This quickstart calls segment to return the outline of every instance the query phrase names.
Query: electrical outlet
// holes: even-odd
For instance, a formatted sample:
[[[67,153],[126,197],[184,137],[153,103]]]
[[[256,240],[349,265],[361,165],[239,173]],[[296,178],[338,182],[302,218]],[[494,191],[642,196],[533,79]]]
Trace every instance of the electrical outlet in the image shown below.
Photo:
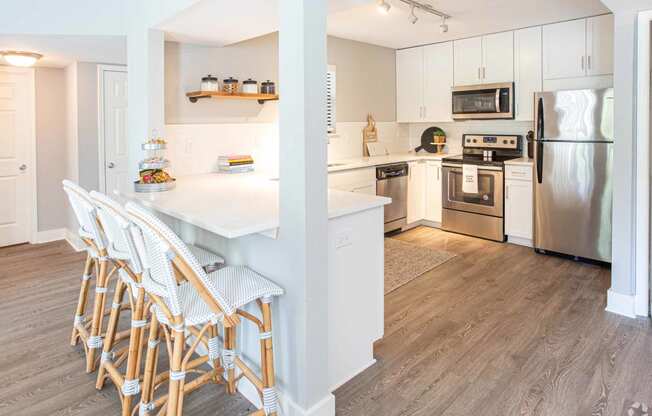
[[[350,229],[346,229],[339,231],[336,235],[335,244],[335,248],[338,249],[349,246],[353,244],[352,239],[352,230]]]

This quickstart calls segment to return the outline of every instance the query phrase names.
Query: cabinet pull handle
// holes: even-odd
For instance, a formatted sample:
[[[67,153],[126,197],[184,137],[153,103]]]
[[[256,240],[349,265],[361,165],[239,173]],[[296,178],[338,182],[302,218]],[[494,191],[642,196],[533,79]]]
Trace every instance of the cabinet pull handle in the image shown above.
[[[423,106],[423,119],[426,119],[427,117],[427,106]]]
[[[486,67],[482,67],[482,78],[483,80],[486,79]]]
[[[482,69],[480,66],[478,69],[478,79],[480,80],[482,79],[481,74]]]
[[[583,72],[585,69],[585,58],[583,55],[581,58],[581,68]]]
[[[439,166],[437,169],[437,179],[439,182],[440,178],[440,173],[441,169]]]
[[[505,188],[505,199],[509,199],[509,187],[506,183]]]
[[[592,58],[590,54],[587,58],[588,66],[588,70],[591,70],[592,64]]]

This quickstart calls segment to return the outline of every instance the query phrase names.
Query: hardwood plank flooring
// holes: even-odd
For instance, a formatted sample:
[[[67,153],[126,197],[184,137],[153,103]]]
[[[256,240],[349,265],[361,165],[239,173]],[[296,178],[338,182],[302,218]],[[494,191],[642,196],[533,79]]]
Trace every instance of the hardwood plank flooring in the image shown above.
[[[652,404],[652,329],[648,319],[631,320],[605,312],[606,292],[610,285],[610,270],[557,257],[538,255],[528,248],[497,243],[421,227],[394,237],[407,242],[457,253],[457,257],[385,297],[385,337],[374,346],[378,363],[335,391],[338,415],[430,416],[485,415],[547,415],[551,416],[592,415],[626,415],[634,403]]]
[[[394,237],[423,246],[455,252],[458,256],[386,296],[385,337],[374,346],[378,363],[335,391],[338,415],[428,416],[437,415],[555,415],[627,415],[634,403],[652,404],[652,327],[647,319],[631,320],[604,312],[610,270],[556,257],[537,255],[530,249],[452,234],[421,227]],[[82,348],[67,345],[84,255],[73,251],[64,241],[45,244],[0,248],[0,346],[0,415],[110,415],[119,413],[119,401],[111,382],[101,391],[94,390],[95,375],[85,375]],[[186,398],[185,415],[246,415],[252,410],[245,398],[225,396],[222,387],[209,385]]]

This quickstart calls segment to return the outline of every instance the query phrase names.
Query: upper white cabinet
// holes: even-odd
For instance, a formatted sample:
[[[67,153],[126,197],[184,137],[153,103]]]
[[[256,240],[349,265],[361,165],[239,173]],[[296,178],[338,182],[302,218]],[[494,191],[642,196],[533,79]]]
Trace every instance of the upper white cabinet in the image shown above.
[[[581,19],[549,25],[543,27],[543,45],[544,79],[548,80],[613,74],[613,14],[585,19]]]
[[[451,89],[453,85],[453,43],[450,42],[435,44],[423,47],[424,53],[424,121],[435,122],[452,121],[451,94]]]
[[[533,27],[525,29],[514,31],[514,75],[516,87],[515,92],[516,119],[523,121],[534,120],[534,93],[542,90],[543,77],[542,72],[542,27]]]
[[[400,50],[396,51],[397,103],[397,120],[400,122],[418,122],[422,120],[423,108],[423,78],[424,70],[423,47]]]
[[[587,19],[587,67],[588,75],[595,76],[613,74],[614,50],[614,19],[613,15],[605,15]]]
[[[510,82],[514,81],[514,32],[504,32],[491,35],[454,41],[454,82],[456,86],[490,83]]]
[[[454,41],[454,82],[457,86],[478,84],[482,82],[482,37],[472,38]]]
[[[453,49],[452,42],[431,45],[401,50],[396,51],[397,83],[397,122],[440,122],[451,121],[451,88],[453,84]]]

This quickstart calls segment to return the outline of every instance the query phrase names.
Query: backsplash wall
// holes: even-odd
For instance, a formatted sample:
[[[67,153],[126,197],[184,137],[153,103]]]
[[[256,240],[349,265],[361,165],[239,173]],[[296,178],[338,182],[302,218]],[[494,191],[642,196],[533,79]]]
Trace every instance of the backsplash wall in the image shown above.
[[[433,126],[437,126],[444,130],[447,136],[447,144],[445,151],[452,154],[458,154],[462,152],[462,136],[465,134],[515,134],[522,135],[524,139],[528,131],[533,129],[533,121],[499,120],[469,120],[471,121],[438,123],[403,123],[399,124],[398,133],[400,140],[409,143],[409,147],[412,149],[420,145],[422,132],[426,129]],[[524,142],[524,154],[526,154],[526,145]]]

